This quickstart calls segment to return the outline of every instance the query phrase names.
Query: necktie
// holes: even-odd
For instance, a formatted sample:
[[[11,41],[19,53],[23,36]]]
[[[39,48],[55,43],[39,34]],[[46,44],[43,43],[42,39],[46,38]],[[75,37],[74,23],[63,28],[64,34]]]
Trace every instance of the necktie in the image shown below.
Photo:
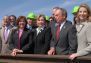
[[[6,43],[8,36],[8,29],[6,28],[4,32],[4,37]]]
[[[19,50],[21,46],[19,45],[21,45],[21,41],[20,41],[22,34],[23,30],[19,30],[18,33],[18,40],[19,38],[18,45]]]
[[[56,30],[56,40],[58,41],[59,40],[59,36],[60,34],[59,35],[60,31],[60,24],[58,24]]]

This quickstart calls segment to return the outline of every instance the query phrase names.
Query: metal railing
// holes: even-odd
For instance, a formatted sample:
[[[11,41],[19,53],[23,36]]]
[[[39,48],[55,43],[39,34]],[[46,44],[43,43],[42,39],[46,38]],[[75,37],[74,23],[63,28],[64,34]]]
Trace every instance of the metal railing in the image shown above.
[[[90,54],[89,56],[85,56],[79,57],[73,60],[73,61],[68,58],[70,56],[68,55],[46,55],[32,54],[18,54],[18,55],[14,57],[15,56],[7,55],[0,55],[0,63],[91,63],[91,58]]]

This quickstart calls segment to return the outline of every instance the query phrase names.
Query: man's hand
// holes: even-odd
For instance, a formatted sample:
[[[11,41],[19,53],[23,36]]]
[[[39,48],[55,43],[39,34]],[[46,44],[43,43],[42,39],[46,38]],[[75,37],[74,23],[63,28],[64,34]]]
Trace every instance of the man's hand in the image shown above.
[[[77,57],[77,54],[73,53],[75,54],[71,54],[69,57],[69,59],[73,60],[74,59]]]
[[[48,55],[55,55],[55,50],[56,49],[52,48],[48,51]]]
[[[16,52],[20,49],[15,49],[17,48],[13,49],[13,52]]]

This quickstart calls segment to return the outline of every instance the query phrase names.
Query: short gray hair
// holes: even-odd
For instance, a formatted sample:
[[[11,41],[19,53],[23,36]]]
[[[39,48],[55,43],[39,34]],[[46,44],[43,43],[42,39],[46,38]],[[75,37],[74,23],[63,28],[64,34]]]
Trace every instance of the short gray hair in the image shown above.
[[[66,9],[62,8],[58,8],[60,9],[56,9],[62,11],[62,15],[66,17],[64,18],[67,18],[67,13]]]

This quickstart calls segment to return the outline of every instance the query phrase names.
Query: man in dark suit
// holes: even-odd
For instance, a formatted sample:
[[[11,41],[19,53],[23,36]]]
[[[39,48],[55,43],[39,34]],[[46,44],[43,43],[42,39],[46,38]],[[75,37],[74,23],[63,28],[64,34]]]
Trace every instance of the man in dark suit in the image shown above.
[[[57,8],[54,14],[55,20],[56,18],[56,23],[53,23],[49,26],[51,26],[52,36],[52,38],[50,46],[50,50],[48,51],[48,55],[62,54],[70,54],[76,52],[77,48],[77,40],[76,33],[76,29],[71,23],[71,22],[66,20],[67,16],[67,14],[66,10],[62,8],[58,8],[58,10]]]

